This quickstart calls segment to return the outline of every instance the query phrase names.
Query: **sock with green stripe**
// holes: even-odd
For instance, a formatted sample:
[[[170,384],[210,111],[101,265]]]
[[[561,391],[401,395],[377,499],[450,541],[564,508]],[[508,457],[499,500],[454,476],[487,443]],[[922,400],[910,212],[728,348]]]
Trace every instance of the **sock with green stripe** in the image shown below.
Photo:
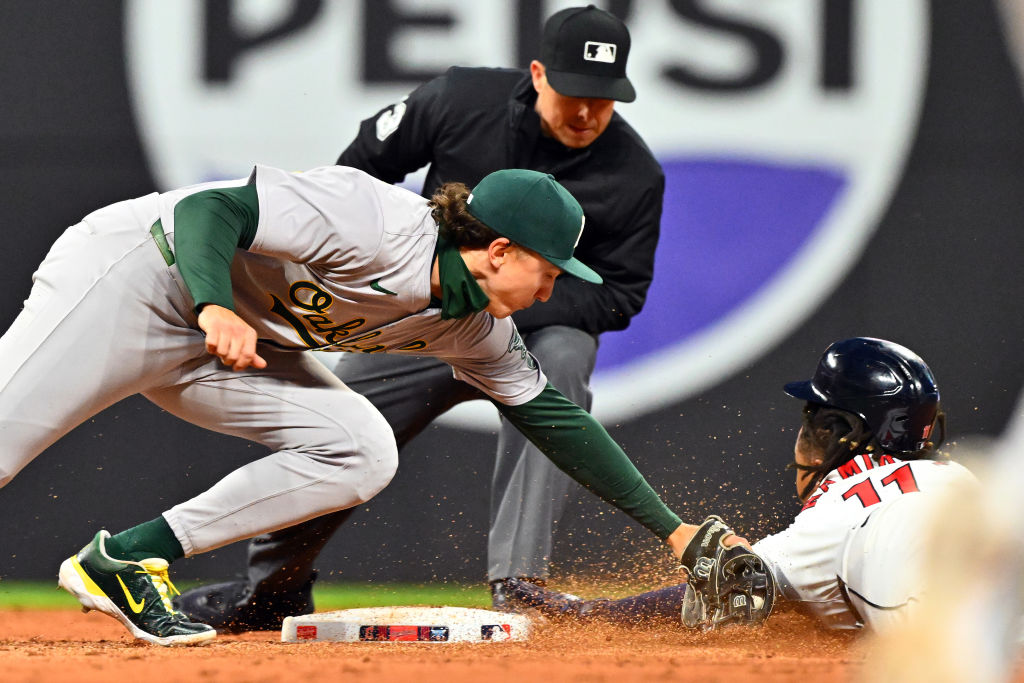
[[[183,548],[164,518],[160,516],[153,520],[143,523],[112,536],[105,541],[106,554],[115,559],[138,561],[154,557],[162,558],[170,562],[184,557]]]

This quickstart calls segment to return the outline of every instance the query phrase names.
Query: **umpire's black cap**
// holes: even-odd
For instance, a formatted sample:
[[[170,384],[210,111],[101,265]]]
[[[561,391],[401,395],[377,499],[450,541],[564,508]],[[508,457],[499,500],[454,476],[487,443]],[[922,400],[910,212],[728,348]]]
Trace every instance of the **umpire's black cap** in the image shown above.
[[[561,10],[550,17],[544,27],[539,61],[544,64],[548,81],[555,91],[565,96],[608,99],[632,103],[636,97],[635,89],[626,76],[626,64],[630,47],[630,36],[626,25],[615,16],[590,4],[589,6]]]

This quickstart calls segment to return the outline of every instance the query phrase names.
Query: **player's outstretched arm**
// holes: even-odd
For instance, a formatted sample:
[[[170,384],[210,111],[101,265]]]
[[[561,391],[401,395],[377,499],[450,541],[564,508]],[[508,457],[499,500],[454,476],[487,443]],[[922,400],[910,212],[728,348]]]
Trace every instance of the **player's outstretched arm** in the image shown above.
[[[679,622],[688,586],[684,583],[620,599],[597,598],[593,599],[582,599],[575,595],[548,589],[533,582],[510,578],[505,581],[507,594],[519,603],[538,610],[542,615],[558,620],[598,621],[625,624],[640,624],[654,620]]]
[[[676,557],[680,556],[696,530],[696,526],[682,523],[679,517],[669,509],[603,427],[587,412],[567,399],[549,383],[537,397],[520,406],[497,405],[502,414],[553,462],[583,486],[637,520],[670,546]]]

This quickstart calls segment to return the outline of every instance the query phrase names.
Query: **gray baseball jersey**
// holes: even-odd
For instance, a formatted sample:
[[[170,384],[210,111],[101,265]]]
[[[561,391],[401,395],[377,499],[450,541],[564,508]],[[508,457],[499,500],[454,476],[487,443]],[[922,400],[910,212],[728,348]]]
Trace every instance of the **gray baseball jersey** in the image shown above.
[[[250,248],[236,252],[231,275],[236,312],[256,330],[261,340],[286,349],[313,349],[370,353],[387,352],[439,357],[453,366],[455,376],[507,405],[520,405],[539,395],[547,380],[528,354],[510,318],[498,319],[484,312],[453,320],[442,320],[440,308],[431,308],[430,275],[438,233],[425,198],[377,180],[365,173],[348,167],[330,166],[295,174],[258,164],[248,182],[256,183],[259,200],[259,225]],[[170,240],[174,229],[174,206],[186,195],[226,184],[213,182],[160,195],[160,217]]]

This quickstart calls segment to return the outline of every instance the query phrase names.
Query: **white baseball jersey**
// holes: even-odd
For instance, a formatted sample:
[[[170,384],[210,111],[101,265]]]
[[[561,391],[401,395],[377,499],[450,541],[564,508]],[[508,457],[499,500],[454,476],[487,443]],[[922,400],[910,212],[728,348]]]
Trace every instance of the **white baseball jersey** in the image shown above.
[[[520,405],[539,395],[547,381],[519,338],[511,318],[497,319],[484,312],[442,321],[440,308],[430,308],[430,276],[438,233],[426,199],[404,189],[377,180],[362,171],[334,165],[296,174],[257,164],[253,174],[259,200],[259,224],[250,249],[236,251],[231,276],[236,312],[255,329],[261,341],[286,349],[317,349],[328,351],[407,353],[441,358],[453,366],[455,377],[476,387],[503,404]],[[189,194],[214,187],[237,186],[247,181],[203,184],[166,193],[160,196],[160,217],[169,239],[173,240],[175,204]]]
[[[974,479],[967,469],[954,462],[927,460],[901,461],[889,455],[873,456],[862,453],[830,473],[818,485],[788,529],[755,543],[752,548],[767,561],[778,583],[783,598],[799,602],[831,628],[845,629],[876,626],[916,599],[915,591],[923,584],[916,564],[932,513],[929,503],[949,486]]]

